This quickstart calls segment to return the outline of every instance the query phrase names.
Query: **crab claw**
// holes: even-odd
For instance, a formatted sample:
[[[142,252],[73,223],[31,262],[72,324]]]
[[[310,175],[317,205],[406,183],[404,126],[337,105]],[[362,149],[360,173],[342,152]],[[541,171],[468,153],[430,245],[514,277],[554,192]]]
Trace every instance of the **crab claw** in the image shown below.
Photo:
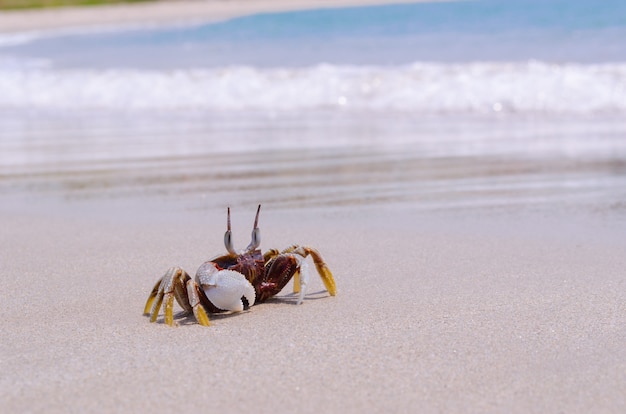
[[[202,287],[207,297],[214,305],[220,309],[231,311],[244,311],[243,297],[247,302],[246,306],[252,306],[255,302],[256,296],[254,288],[246,278],[241,273],[230,270],[221,270],[213,273],[202,281]]]

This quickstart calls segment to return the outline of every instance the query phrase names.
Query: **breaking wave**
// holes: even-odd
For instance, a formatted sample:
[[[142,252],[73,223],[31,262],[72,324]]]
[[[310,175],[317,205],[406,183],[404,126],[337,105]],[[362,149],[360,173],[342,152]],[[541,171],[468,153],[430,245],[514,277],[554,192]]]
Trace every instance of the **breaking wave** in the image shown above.
[[[487,113],[492,112],[565,114],[626,113],[626,63],[608,64],[554,64],[535,61],[514,63],[463,63],[455,64],[419,63],[403,66],[345,66],[324,64],[301,68],[274,68],[234,67],[175,70],[169,71],[122,69],[96,70],[64,70],[41,64],[19,64],[14,60],[0,60],[0,109],[33,109],[162,110],[238,111],[242,110],[281,111],[299,110],[396,111],[420,114],[457,113]]]

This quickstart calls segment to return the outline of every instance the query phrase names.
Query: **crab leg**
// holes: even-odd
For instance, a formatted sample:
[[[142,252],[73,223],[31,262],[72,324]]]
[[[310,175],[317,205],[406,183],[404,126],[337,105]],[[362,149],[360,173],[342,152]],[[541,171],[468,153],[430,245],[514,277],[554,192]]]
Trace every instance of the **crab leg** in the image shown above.
[[[155,322],[157,318],[159,310],[163,302],[164,292],[164,287],[166,279],[170,273],[172,269],[170,269],[162,279],[155,297],[150,311],[150,322]]]
[[[302,282],[301,284],[300,270],[296,270],[293,277],[294,284],[293,285],[293,293],[299,293],[301,292],[301,288]]]
[[[210,326],[209,318],[204,308],[201,304],[200,293],[201,295],[200,288],[197,283],[193,279],[189,279],[186,284],[188,299],[189,297],[189,304],[192,308],[195,317],[199,324],[203,326]]]
[[[309,247],[303,247],[307,255],[311,255],[317,271],[321,278],[327,290],[331,296],[336,296],[336,286],[333,275],[325,262],[317,250]]]
[[[192,308],[189,304],[185,287],[185,282],[190,279],[187,273],[182,269],[178,267],[171,267],[165,274],[153,289],[146,303],[144,313],[150,314],[150,321],[155,322],[162,304],[164,303],[163,307],[165,316],[165,323],[170,326],[174,326],[173,315],[173,305],[175,298],[182,308],[191,313]]]
[[[310,279],[310,273],[308,265],[304,260],[305,259],[300,259],[299,269],[296,272],[294,280],[294,293],[299,293],[297,304],[302,304],[305,295],[307,290],[308,283]]]
[[[189,298],[189,304],[193,310],[193,314],[200,325],[205,326],[210,326],[212,322],[209,322],[209,316],[202,305],[200,297],[203,293],[198,285],[195,280],[189,279],[187,282],[187,294]]]
[[[144,308],[144,315],[150,315],[154,300],[158,293],[160,285],[161,285],[162,279],[159,279],[153,288],[151,292]]]
[[[187,280],[192,280],[186,272],[182,271],[182,274],[174,285],[174,296],[181,307],[188,313],[192,313],[193,310],[190,304],[186,287]]]
[[[292,253],[297,254],[304,258],[311,256],[315,265],[316,269],[322,280],[327,290],[331,296],[336,296],[336,285],[332,273],[320,254],[316,249],[306,246],[298,246],[294,245],[284,250],[283,253]],[[294,283],[294,293],[299,292],[299,283]],[[299,282],[297,278],[295,282]]]
[[[264,262],[268,262],[275,257],[281,253],[281,252],[276,249],[271,249],[267,251],[266,251],[263,256],[264,258]]]

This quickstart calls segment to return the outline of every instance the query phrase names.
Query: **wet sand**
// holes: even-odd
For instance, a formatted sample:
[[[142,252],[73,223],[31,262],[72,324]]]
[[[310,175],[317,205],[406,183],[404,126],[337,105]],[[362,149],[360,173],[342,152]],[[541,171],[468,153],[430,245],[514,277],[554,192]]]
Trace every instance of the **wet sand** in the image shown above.
[[[161,318],[153,325],[140,313],[153,282],[170,266],[179,265],[191,272],[204,260],[223,251],[224,211],[190,211],[160,203],[94,202],[68,202],[65,209],[46,211],[43,204],[20,211],[3,204],[1,220],[4,306],[2,322],[0,401],[5,412],[163,412],[204,410],[274,412],[490,412],[623,412],[626,405],[623,391],[626,386],[626,314],[624,213],[601,214],[560,211],[532,213],[517,210],[430,212],[384,207],[375,208],[265,209],[261,214],[262,247],[284,247],[295,242],[318,247],[334,272],[339,295],[329,298],[317,276],[313,278],[308,298],[298,307],[288,288],[275,299],[243,313],[213,317],[211,328],[199,327],[193,319],[177,313],[178,328],[165,327]],[[255,206],[232,210],[236,246],[246,244]]]
[[[274,122],[242,125],[149,122],[119,123],[70,116],[65,118],[2,119],[0,170],[0,254],[5,311],[0,323],[0,404],[8,412],[215,411],[298,412],[593,412],[624,412],[626,319],[626,202],[621,124],[590,123],[585,127],[568,122],[528,130],[510,120],[502,124],[503,135],[479,122],[475,130],[458,120],[448,133],[441,122],[407,129],[414,142],[404,142],[398,122],[377,131],[377,124],[318,124]],[[241,314],[215,316],[210,329],[177,312],[177,329],[150,322],[141,313],[151,287],[169,266],[178,265],[193,273],[202,262],[224,252],[225,208],[232,205],[235,246],[247,245],[255,207],[262,202],[262,248],[283,248],[295,243],[318,247],[336,276],[338,296],[329,297],[315,276],[304,304],[297,307],[288,287],[276,299]],[[591,134],[598,138],[585,142],[572,133]],[[254,147],[265,142],[261,136],[273,139],[270,147]]]
[[[175,1],[163,1],[129,4],[107,5],[92,7],[76,7],[19,11],[0,11],[0,32],[16,32],[116,25],[175,24],[182,23],[216,21],[256,13],[331,7],[343,7],[367,5],[411,3],[422,1],[438,1],[436,0],[332,0],[231,0],[227,1],[211,0],[179,0]]]
[[[177,201],[185,209],[207,211],[262,203],[272,210],[339,207],[378,208],[389,206],[429,211],[456,209],[582,209],[592,211],[618,210],[626,195],[626,122],[610,117],[546,119],[525,119],[521,117],[411,117],[389,114],[371,117],[326,113],[315,115],[309,112],[290,115],[236,114],[231,116],[170,114],[162,119],[154,114],[117,114],[90,116],[84,114],[0,116],[0,190],[4,196],[25,194],[63,203],[67,200],[91,200],[98,202],[130,198],[140,203]]]
[[[606,122],[579,127],[567,121],[564,135],[555,124],[528,133],[509,119],[507,139],[479,123],[480,136],[469,135],[469,124],[458,123],[448,135],[439,123],[432,142],[425,139],[433,131],[422,121],[426,134],[413,144],[403,143],[400,131],[339,125],[274,124],[233,127],[182,122],[184,127],[151,122],[132,124],[38,118],[25,124],[5,118],[0,175],[0,244],[5,312],[1,321],[0,404],[8,412],[215,411],[298,412],[596,412],[619,413],[625,410],[626,334],[626,207],[620,128],[605,130]],[[225,208],[232,205],[235,246],[246,245],[257,202],[264,203],[261,216],[262,248],[283,248],[296,242],[319,248],[335,275],[339,295],[330,298],[315,275],[305,304],[297,306],[288,286],[276,299],[239,314],[214,316],[212,327],[203,328],[177,310],[178,328],[164,326],[162,316],[153,325],[141,313],[150,289],[168,267],[178,265],[192,273],[205,260],[224,252]],[[299,136],[329,137],[335,146],[281,146],[282,138],[292,137],[295,129]],[[598,136],[589,147],[571,146],[572,131]],[[273,139],[272,150],[250,147],[262,135]],[[397,138],[395,145],[374,145],[378,133]],[[420,131],[409,127],[412,138]]]

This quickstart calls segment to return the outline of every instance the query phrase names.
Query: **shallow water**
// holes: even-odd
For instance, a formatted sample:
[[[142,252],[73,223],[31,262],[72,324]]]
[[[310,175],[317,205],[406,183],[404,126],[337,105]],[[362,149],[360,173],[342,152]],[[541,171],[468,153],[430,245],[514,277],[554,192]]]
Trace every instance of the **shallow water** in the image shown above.
[[[484,207],[559,204],[623,210],[626,175],[626,8],[624,1],[487,1],[354,8],[256,15],[214,24],[151,28],[124,28],[79,32],[34,33],[0,37],[0,167],[0,186],[5,194],[41,194],[63,199],[116,199],[148,196],[152,199],[180,200],[189,209],[262,202],[275,208],[400,204],[412,208]]]
[[[529,208],[552,206],[607,210],[623,210],[626,191],[626,122],[610,118],[585,120],[566,118],[558,120],[471,118],[427,117],[412,120],[399,115],[369,120],[364,117],[330,119],[322,115],[306,119],[285,117],[263,118],[247,115],[243,123],[231,118],[207,119],[190,116],[183,120],[131,117],[117,117],[115,123],[105,118],[84,118],[81,124],[71,117],[60,122],[58,117],[32,119],[26,124],[4,119],[0,136],[0,184],[3,194],[31,193],[63,200],[85,200],[144,199],[151,203],[171,202],[188,209],[217,209],[227,206],[263,204],[271,209],[397,205],[413,209],[488,208],[504,207]]]

